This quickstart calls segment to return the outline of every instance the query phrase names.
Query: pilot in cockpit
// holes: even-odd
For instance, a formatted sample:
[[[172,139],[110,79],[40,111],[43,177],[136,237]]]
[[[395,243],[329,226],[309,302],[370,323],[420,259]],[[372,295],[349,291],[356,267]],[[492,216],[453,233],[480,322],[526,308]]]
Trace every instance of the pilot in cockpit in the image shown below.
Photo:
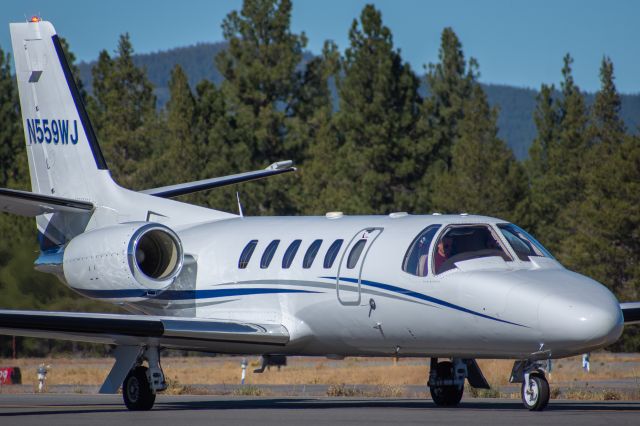
[[[445,236],[438,243],[436,252],[434,258],[435,265],[435,269],[436,273],[440,272],[441,267],[444,262],[450,257],[452,251],[453,241],[451,237]]]

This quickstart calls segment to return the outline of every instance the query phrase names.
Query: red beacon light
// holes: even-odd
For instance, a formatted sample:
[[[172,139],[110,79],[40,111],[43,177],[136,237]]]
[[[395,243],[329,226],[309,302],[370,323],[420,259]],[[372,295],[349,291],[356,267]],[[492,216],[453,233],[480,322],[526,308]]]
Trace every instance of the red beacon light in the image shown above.
[[[30,20],[31,23],[37,23],[41,21],[41,18],[37,16],[32,16]]]

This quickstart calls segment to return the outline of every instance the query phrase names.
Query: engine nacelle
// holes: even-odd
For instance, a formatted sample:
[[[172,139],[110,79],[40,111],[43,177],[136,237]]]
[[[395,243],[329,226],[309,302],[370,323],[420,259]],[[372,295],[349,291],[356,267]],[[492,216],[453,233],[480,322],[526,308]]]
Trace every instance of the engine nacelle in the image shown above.
[[[72,239],[64,250],[63,269],[65,280],[74,289],[90,297],[131,300],[154,295],[171,285],[182,268],[184,257],[182,245],[178,236],[169,228],[158,223],[140,222],[131,222],[97,229],[84,233]]]

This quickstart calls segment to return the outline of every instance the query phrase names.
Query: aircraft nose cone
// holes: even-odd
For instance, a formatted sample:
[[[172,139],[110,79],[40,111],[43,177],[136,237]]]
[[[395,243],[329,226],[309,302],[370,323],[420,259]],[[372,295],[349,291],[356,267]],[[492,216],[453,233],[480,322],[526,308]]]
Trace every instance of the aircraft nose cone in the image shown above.
[[[596,282],[583,276],[584,280],[579,286],[571,286],[558,293],[551,293],[541,300],[538,311],[539,322],[545,346],[556,352],[567,352],[582,353],[611,344],[620,337],[623,327],[622,313],[617,300],[607,288]]]

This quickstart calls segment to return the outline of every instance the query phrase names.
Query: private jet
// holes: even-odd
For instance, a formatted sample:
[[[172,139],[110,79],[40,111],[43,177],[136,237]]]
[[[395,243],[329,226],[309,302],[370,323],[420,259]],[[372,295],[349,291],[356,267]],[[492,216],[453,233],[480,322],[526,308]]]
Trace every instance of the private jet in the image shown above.
[[[392,213],[387,215],[353,216],[337,212],[311,217],[249,217],[175,201],[172,197],[296,171],[291,161],[276,162],[266,169],[135,192],[121,187],[112,179],[53,24],[37,18],[10,26],[32,190],[0,189],[0,211],[36,218],[40,254],[34,268],[54,275],[80,295],[118,305],[131,314],[101,314],[0,309],[0,334],[112,344],[115,362],[100,389],[101,394],[121,391],[128,410],[149,410],[167,385],[160,360],[162,348],[229,354],[253,354],[262,357],[264,365],[281,356],[358,357],[422,357],[431,361],[426,383],[436,406],[457,406],[463,396],[465,380],[474,388],[489,388],[476,359],[514,359],[510,382],[519,383],[525,408],[542,411],[549,401],[548,360],[590,352],[614,343],[620,337],[625,323],[640,322],[640,303],[621,304],[603,284],[564,268],[533,236],[511,222],[486,216]]]

